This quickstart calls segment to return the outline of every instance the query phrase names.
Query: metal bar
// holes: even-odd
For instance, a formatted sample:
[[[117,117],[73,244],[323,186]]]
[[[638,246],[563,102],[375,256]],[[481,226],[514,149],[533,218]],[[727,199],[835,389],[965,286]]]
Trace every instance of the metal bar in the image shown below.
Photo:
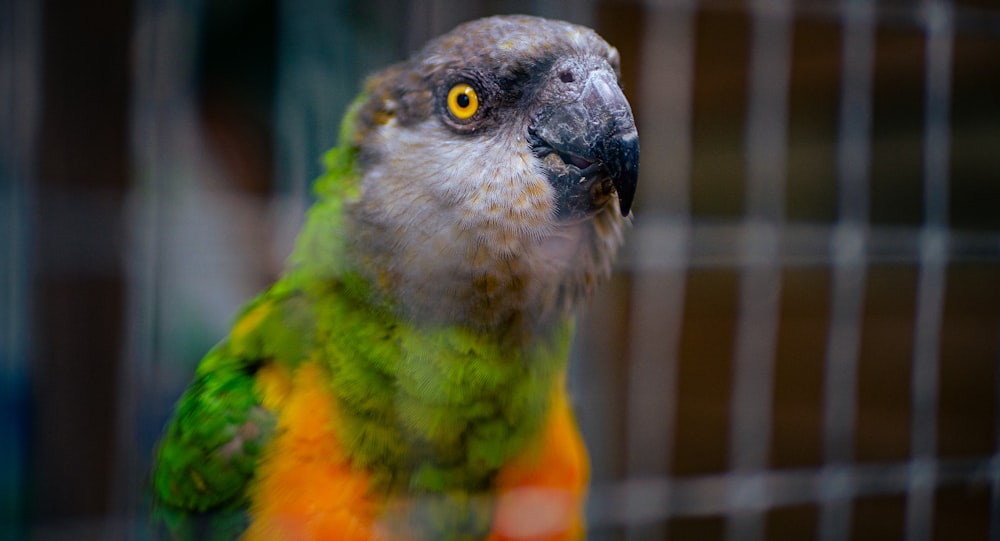
[[[829,487],[838,485],[850,488],[852,498],[906,494],[912,487],[912,462],[902,462],[846,465],[835,470],[829,468],[777,470],[744,473],[738,472],[677,478],[646,476],[628,479],[617,483],[593,486],[591,491],[594,513],[589,517],[591,526],[631,524],[653,521],[665,521],[673,518],[700,517],[754,513],[773,508],[820,504],[826,500]],[[932,459],[926,464],[936,472],[937,487],[954,486],[974,487],[991,485],[1000,473],[1000,463],[987,456],[981,459]],[[755,494],[764,496],[756,499]]]
[[[745,142],[747,166],[746,214],[749,221],[741,239],[742,257],[741,294],[735,352],[733,395],[731,403],[729,465],[736,472],[759,472],[767,469],[773,421],[772,412],[775,355],[780,311],[781,279],[778,250],[784,216],[786,171],[788,86],[792,43],[792,4],[783,0],[759,0],[752,3],[752,38],[750,64],[749,103]],[[741,511],[727,515],[726,539],[749,541],[763,539],[765,531],[765,508],[741,506]],[[735,507],[740,501],[761,502],[767,500],[766,484],[750,481],[741,485],[727,495]]]
[[[630,342],[634,345],[629,360],[626,438],[626,463],[629,476],[666,474],[672,461],[672,438],[675,422],[678,354],[685,298],[689,196],[691,149],[691,121],[694,51],[693,5],[689,2],[679,2],[669,7],[651,7],[644,25],[647,38],[642,59],[641,92],[646,97],[644,126],[654,133],[644,133],[644,137],[665,142],[665,152],[646,154],[643,170],[655,171],[666,178],[666,182],[653,182],[644,199],[644,206],[665,209],[667,213],[651,215],[653,220],[667,220],[661,226],[641,229],[631,238],[640,256],[665,257],[668,266],[646,265],[641,257],[634,272]],[[625,539],[664,539],[667,535],[665,524],[648,523],[627,528]]]
[[[939,347],[946,280],[947,251],[949,139],[949,116],[953,30],[950,3],[936,0],[928,0],[924,7],[927,38],[925,50],[925,120],[923,154],[925,223],[920,245],[921,261],[919,275],[916,321],[914,331],[914,352],[911,389],[912,410],[911,419],[911,463],[906,513],[906,536],[910,541],[924,541],[930,539],[934,518],[934,495],[937,473],[933,461],[936,453],[937,425]]]
[[[30,480],[28,470],[30,452],[27,426],[31,345],[29,331],[34,316],[32,299],[28,294],[34,269],[31,240],[34,202],[32,181],[36,175],[36,134],[39,128],[41,67],[42,8],[40,3],[23,0],[0,3],[0,240],[0,314],[0,441],[4,442],[0,447],[0,524],[12,539],[26,536],[25,488]]]
[[[777,256],[782,267],[828,267],[836,264],[837,255],[831,244],[842,243],[855,253],[854,259],[872,264],[919,264],[922,227],[867,226],[859,229],[835,225],[789,223],[782,226],[782,234],[778,239]],[[741,239],[747,237],[750,224],[737,222],[725,223],[696,221],[690,224],[679,224],[671,221],[669,216],[658,216],[654,213],[645,213],[634,225],[632,235],[686,235],[689,239],[688,268],[738,268],[743,260],[738,249]],[[949,233],[946,249],[949,262],[1000,262],[1000,232],[957,230]],[[641,265],[645,268],[666,270],[677,266],[678,262],[667,253],[639,254],[637,247],[630,242],[625,245],[625,252],[618,264],[622,270],[633,270]]]
[[[874,59],[874,4],[861,0],[849,0],[841,5],[844,30],[837,149],[837,168],[839,191],[839,219],[830,242],[833,276],[830,329],[827,342],[824,380],[824,460],[828,474],[824,479],[817,537],[823,541],[841,541],[849,538],[852,515],[853,478],[844,474],[845,466],[852,462],[857,403],[857,377],[867,264],[866,260],[869,206],[869,172],[871,160],[871,130],[872,82]]]
[[[656,403],[629,401],[629,414],[654,412],[655,420],[630,417],[628,462],[632,470],[645,471],[663,469],[670,463],[668,442],[661,440],[650,446],[647,433],[651,430],[671,435],[674,403],[672,388],[676,363],[676,344],[683,301],[686,247],[690,167],[691,94],[693,82],[693,15],[691,5],[676,5],[668,9],[654,8],[646,22],[646,35],[650,36],[643,59],[643,94],[652,96],[644,109],[652,139],[671,141],[664,153],[651,155],[644,165],[666,178],[666,182],[653,183],[643,205],[669,209],[668,213],[644,214],[636,219],[652,227],[639,227],[633,239],[641,256],[634,271],[641,283],[634,287],[635,324],[632,328],[632,341],[638,349],[632,356],[632,371],[630,375],[630,399],[653,399]],[[649,340],[649,336],[661,337],[665,334],[667,339]],[[663,273],[670,273],[670,280],[663,280]],[[661,257],[667,264],[662,266],[657,263]],[[656,76],[669,71],[670,77]],[[651,384],[657,387],[639,391]],[[661,294],[651,294],[649,288]],[[657,463],[648,463],[652,457]],[[663,329],[664,321],[669,328]]]
[[[991,483],[990,519],[989,536],[990,541],[1000,541],[1000,429],[996,429],[996,436],[997,440],[994,447],[994,454],[991,461],[992,476]],[[997,411],[1000,411],[1000,371],[997,372],[995,384],[995,389],[998,389],[995,405],[996,404]]]

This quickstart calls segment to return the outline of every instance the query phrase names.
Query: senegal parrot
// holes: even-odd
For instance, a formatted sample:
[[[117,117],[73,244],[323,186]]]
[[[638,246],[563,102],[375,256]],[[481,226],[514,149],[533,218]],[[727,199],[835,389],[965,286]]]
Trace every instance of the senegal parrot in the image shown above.
[[[529,16],[503,16],[471,21],[432,41],[408,59],[370,77],[344,118],[338,146],[325,154],[325,173],[314,183],[316,196],[282,278],[242,309],[228,336],[204,357],[158,444],[151,482],[159,523],[176,539],[453,541],[457,540],[564,540],[584,537],[582,510],[588,476],[588,459],[572,413],[565,382],[574,312],[609,273],[629,217],[638,177],[639,141],[631,109],[621,89],[618,52],[589,28]]]

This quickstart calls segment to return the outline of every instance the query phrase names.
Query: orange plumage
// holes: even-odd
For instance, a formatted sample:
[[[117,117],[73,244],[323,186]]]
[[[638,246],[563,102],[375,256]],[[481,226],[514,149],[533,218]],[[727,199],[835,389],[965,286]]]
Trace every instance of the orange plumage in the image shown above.
[[[563,387],[561,382],[553,395],[550,415],[543,430],[539,447],[528,450],[500,471],[496,481],[496,489],[499,495],[490,541],[557,541],[582,539],[584,532],[581,509],[589,476],[589,462]]]
[[[378,508],[368,498],[368,480],[364,472],[353,470],[335,436],[336,406],[333,397],[321,382],[329,380],[318,363],[306,362],[292,374],[274,372],[263,374],[257,379],[264,401],[279,412],[277,433],[264,456],[251,495],[251,524],[243,538],[248,541],[296,541],[336,539],[346,541],[376,540],[373,520]]]
[[[323,382],[329,381],[320,364],[306,361],[291,374],[286,370],[262,371],[258,376],[257,387],[266,405],[278,412],[277,433],[265,453],[251,493],[251,524],[243,538],[248,541],[295,541],[328,540],[357,541],[403,541],[398,531],[383,527],[379,522],[395,502],[381,499],[372,491],[369,476],[363,471],[352,467],[335,431],[338,415],[335,401]],[[582,508],[589,468],[584,448],[561,383],[553,394],[550,413],[537,441],[499,471],[495,480],[494,521],[489,541],[557,541],[581,539],[583,535]]]

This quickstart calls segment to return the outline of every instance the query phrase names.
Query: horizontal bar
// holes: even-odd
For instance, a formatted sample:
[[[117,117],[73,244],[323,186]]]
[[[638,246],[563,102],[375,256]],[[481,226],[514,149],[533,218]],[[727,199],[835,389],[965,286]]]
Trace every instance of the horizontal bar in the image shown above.
[[[749,264],[743,249],[743,241],[749,233],[766,226],[756,222],[696,222],[689,224],[680,220],[670,221],[657,216],[645,216],[638,218],[629,234],[676,239],[687,247],[685,258],[677,258],[678,250],[666,250],[653,254],[635,252],[639,245],[627,242],[619,263],[620,270],[631,270],[640,260],[644,270],[666,270],[682,268],[742,267]],[[792,267],[831,266],[835,265],[835,250],[843,250],[836,239],[845,235],[845,227],[832,224],[791,223],[781,226],[778,246],[770,256],[777,258],[779,265]],[[857,260],[870,265],[887,264],[919,264],[921,260],[921,241],[928,233],[928,228],[916,226],[910,227],[857,226],[854,237],[866,240],[858,243]],[[1000,262],[1000,233],[942,229],[932,231],[944,241],[944,257],[947,262],[964,262],[975,261]]]
[[[841,465],[814,469],[766,470],[755,472],[734,472],[703,476],[630,478],[616,483],[597,484],[592,487],[588,509],[588,523],[592,526],[608,526],[631,525],[666,520],[677,517],[721,516],[747,512],[760,512],[775,508],[838,501],[849,501],[861,497],[904,494],[909,490],[914,479],[931,481],[933,488],[959,484],[967,485],[992,484],[1000,474],[1000,455],[978,459],[923,460],[910,462]],[[927,477],[928,468],[935,473]]]

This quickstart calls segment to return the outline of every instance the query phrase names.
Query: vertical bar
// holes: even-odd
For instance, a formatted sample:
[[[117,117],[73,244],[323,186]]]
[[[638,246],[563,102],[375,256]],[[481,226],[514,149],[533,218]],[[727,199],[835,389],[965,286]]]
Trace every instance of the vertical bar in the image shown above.
[[[132,158],[134,181],[129,191],[130,209],[126,224],[127,237],[124,251],[127,264],[127,317],[130,322],[124,341],[124,353],[121,367],[122,381],[129,382],[118,389],[116,414],[118,429],[116,446],[118,455],[113,488],[116,511],[133,516],[141,515],[142,492],[150,466],[153,441],[161,428],[157,397],[163,394],[164,383],[158,381],[159,347],[159,296],[162,286],[162,190],[169,134],[178,121],[180,109],[190,101],[177,99],[187,78],[183,72],[191,63],[178,62],[171,51],[191,51],[190,42],[174,48],[186,38],[194,39],[194,35],[181,29],[198,27],[185,13],[182,3],[159,3],[141,0],[134,3],[134,52],[136,59],[130,82],[131,108],[129,118],[130,153]]]
[[[277,233],[280,253],[290,253],[310,202],[310,188],[313,180],[322,172],[319,157],[336,143],[342,117],[351,100],[358,94],[363,77],[376,69],[398,60],[400,55],[411,50],[400,45],[406,40],[405,31],[395,35],[388,32],[381,36],[365,35],[364,27],[353,24],[348,14],[354,11],[344,0],[286,0],[278,2],[278,50],[274,112],[276,194],[283,206]],[[414,26],[413,16],[430,24],[433,2],[421,2],[428,9],[417,14],[413,8],[398,28],[406,30]],[[393,27],[382,19],[365,23],[374,32]],[[377,11],[377,16],[384,17],[384,11]]]
[[[780,239],[784,216],[784,187],[786,175],[788,86],[790,71],[792,6],[787,0],[757,0],[752,3],[752,39],[750,63],[750,94],[746,135],[746,157],[748,166],[746,214],[742,243],[742,265],[740,310],[736,342],[733,395],[730,414],[731,421],[729,459],[730,469],[740,473],[756,473],[767,469],[771,436],[774,368],[781,294]],[[746,541],[764,539],[766,485],[751,474],[748,482],[738,487],[730,487],[731,506],[745,510],[728,515],[726,526],[727,539]]]
[[[28,460],[27,400],[30,345],[28,322],[32,319],[32,305],[26,293],[31,286],[31,215],[35,152],[34,143],[40,105],[38,101],[40,78],[39,69],[40,5],[27,0],[0,1],[0,142],[0,252],[0,309],[0,443],[0,512],[0,525],[12,539],[25,536],[25,470]]]
[[[847,0],[841,7],[843,22],[842,56],[843,60],[840,94],[837,152],[837,168],[839,191],[839,217],[830,246],[833,260],[833,286],[831,308],[831,325],[827,343],[824,382],[824,460],[827,466],[823,475],[818,537],[822,541],[846,541],[849,537],[851,521],[853,480],[849,473],[854,456],[853,450],[856,413],[857,378],[867,263],[866,259],[869,204],[868,187],[870,175],[872,87],[874,56],[874,5],[866,0]]]
[[[1000,430],[996,430],[996,440],[994,444],[994,454],[989,464],[991,484],[991,495],[989,537],[990,541],[1000,541]],[[997,389],[996,401],[994,406],[999,413],[1000,411],[1000,370],[996,375],[996,379],[994,383],[994,389]]]
[[[866,274],[865,249],[865,234],[861,229],[842,226],[833,239],[834,276],[831,327],[827,345],[824,395],[825,405],[824,429],[825,433],[824,456],[827,465],[823,474],[822,503],[819,524],[819,538],[824,541],[847,540],[850,529],[853,480],[848,473],[853,456],[854,425],[856,417],[857,371]]]
[[[926,230],[920,240],[920,266],[918,288],[917,311],[914,334],[914,355],[911,384],[912,417],[911,422],[911,460],[909,474],[906,520],[907,539],[911,541],[928,541],[933,524],[934,492],[937,477],[935,457],[937,434],[936,414],[938,398],[938,357],[947,257],[947,239],[944,232]]]
[[[684,301],[688,235],[689,201],[691,108],[693,81],[693,7],[690,2],[682,1],[669,6],[650,6],[645,24],[640,86],[644,101],[640,122],[644,127],[643,139],[664,142],[664,152],[646,153],[642,171],[650,171],[665,181],[645,183],[651,187],[645,194],[643,205],[646,213],[638,216],[636,233],[632,240],[637,263],[632,293],[633,312],[629,343],[633,345],[628,376],[626,463],[629,477],[665,476],[668,472],[672,454],[670,439],[674,432],[677,360]],[[664,539],[667,529],[661,524],[632,526],[626,530],[626,539]]]
[[[695,20],[696,0],[668,0],[665,5],[653,4],[647,6],[639,70],[639,94],[643,97],[642,106],[638,111],[642,140],[657,142],[659,147],[643,153],[641,175],[651,175],[642,186],[642,208],[665,212],[670,220],[686,223],[690,213],[690,187],[692,139],[692,111],[695,51]],[[644,215],[638,215],[640,225]]]
[[[925,125],[923,145],[924,199],[926,225],[933,229],[947,229],[949,200],[948,187],[950,160],[950,94],[952,79],[952,56],[954,35],[952,6],[949,0],[927,0],[924,7],[927,27],[925,82]]]
[[[949,120],[952,49],[953,35],[951,5],[945,1],[929,0],[924,5],[926,30],[925,119],[923,157],[925,224],[920,240],[920,263],[916,319],[914,333],[914,354],[911,385],[912,414],[911,423],[911,458],[906,516],[907,539],[914,541],[929,541],[933,524],[934,492],[937,476],[935,461],[937,436],[938,358],[943,306],[948,244],[947,230],[948,212]]]

